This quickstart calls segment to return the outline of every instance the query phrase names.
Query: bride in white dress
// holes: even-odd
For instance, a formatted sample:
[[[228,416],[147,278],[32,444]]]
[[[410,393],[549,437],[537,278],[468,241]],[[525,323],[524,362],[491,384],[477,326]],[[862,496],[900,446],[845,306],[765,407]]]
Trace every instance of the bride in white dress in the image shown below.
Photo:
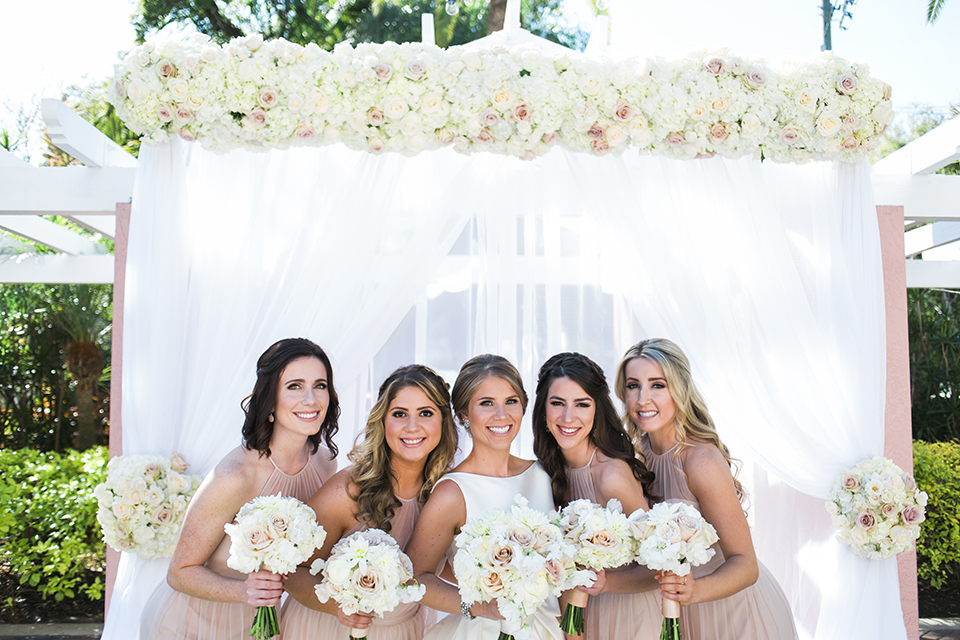
[[[430,630],[424,640],[498,640],[502,618],[494,601],[467,606],[461,602],[457,587],[452,582],[452,562],[456,549],[454,538],[466,521],[481,516],[494,509],[509,509],[517,493],[525,495],[531,508],[548,513],[554,508],[550,477],[537,462],[514,457],[510,452],[511,445],[519,431],[527,400],[519,373],[511,363],[502,357],[488,354],[474,357],[463,365],[451,394],[454,413],[472,436],[473,447],[469,455],[451,472],[440,479],[422,510],[407,551],[413,563],[417,579],[427,587],[422,604],[451,614]],[[531,619],[532,640],[563,640],[558,620],[560,613],[556,598],[550,598]]]

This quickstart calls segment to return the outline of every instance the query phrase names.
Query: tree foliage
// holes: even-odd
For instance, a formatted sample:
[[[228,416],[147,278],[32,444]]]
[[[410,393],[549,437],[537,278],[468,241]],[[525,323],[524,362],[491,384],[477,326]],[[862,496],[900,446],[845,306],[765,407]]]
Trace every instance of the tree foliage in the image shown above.
[[[416,0],[260,0],[142,0],[133,20],[139,41],[169,25],[191,26],[221,44],[241,35],[260,33],[267,39],[280,38],[299,44],[315,43],[328,51],[340,42],[408,42],[421,40],[421,14],[434,13],[437,45],[442,46],[462,44],[487,35],[488,2],[478,0],[458,0],[459,11],[456,16],[448,16],[443,1]],[[587,33],[563,21],[561,0],[523,0],[521,12],[523,26],[534,33],[566,46],[582,49],[587,39]]]
[[[54,285],[0,284],[0,440],[0,448],[28,448],[46,451],[58,451],[72,443],[80,428],[82,415],[91,417],[84,425],[86,440],[102,441],[107,423],[108,382],[101,367],[81,383],[77,376],[88,371],[78,367],[76,374],[71,374],[66,367],[69,344],[75,341],[70,335],[84,335],[77,327],[89,326],[105,361],[109,356],[109,324],[111,316],[112,285]]]
[[[960,291],[931,289],[909,289],[908,294],[912,411],[913,437],[930,442],[953,440],[960,440]]]

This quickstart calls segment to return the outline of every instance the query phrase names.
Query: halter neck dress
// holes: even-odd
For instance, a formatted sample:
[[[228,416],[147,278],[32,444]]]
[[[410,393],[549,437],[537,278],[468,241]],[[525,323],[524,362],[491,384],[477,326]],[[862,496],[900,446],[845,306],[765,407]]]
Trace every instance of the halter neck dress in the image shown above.
[[[515,495],[520,494],[527,498],[530,508],[548,513],[554,510],[550,477],[537,461],[517,476],[501,478],[462,472],[449,472],[438,482],[453,481],[459,486],[464,498],[467,521],[479,517],[495,509],[508,510],[514,503]],[[448,615],[428,632],[423,640],[497,640],[501,630],[500,621],[479,617],[471,621],[459,615]],[[550,597],[529,621],[531,632],[530,640],[564,640],[559,625],[559,607],[556,597]],[[452,563],[457,550],[456,544],[452,543],[446,554],[447,562]]]
[[[341,624],[336,616],[307,608],[291,597],[287,597],[280,616],[280,637],[284,640],[345,640],[350,637],[350,628]],[[367,640],[422,640],[425,628],[425,613],[427,609],[418,603],[403,603],[382,617],[376,618],[368,629]],[[390,534],[402,549],[406,548],[421,510],[421,504],[415,496],[410,499],[400,499],[401,505],[392,518]],[[345,533],[343,537],[369,528],[365,522],[357,524]]]
[[[758,561],[759,577],[755,584],[726,598],[714,601],[689,605],[682,608],[680,619],[681,632],[684,640],[796,640],[798,636],[788,600],[776,580],[766,567]],[[679,444],[661,454],[654,454],[646,436],[640,442],[647,466],[656,476],[652,491],[668,502],[684,502],[700,510],[700,503],[690,490],[682,470],[680,457],[673,458]],[[716,553],[710,561],[691,570],[695,580],[712,573],[725,561],[720,545],[716,543],[713,547]],[[690,446],[713,446],[708,444],[689,442]]]
[[[657,590],[639,593],[627,594],[604,593],[597,596],[590,596],[584,611],[584,627],[583,640],[656,640],[659,636],[662,624],[660,600]],[[572,500],[583,499],[599,504],[597,493],[590,467],[596,454],[596,448],[586,466],[579,468],[567,468],[568,490]],[[607,574],[636,566],[630,563],[621,568],[606,570]],[[636,490],[642,492],[639,482]]]
[[[235,640],[248,637],[256,609],[244,603],[210,601],[175,591],[164,580],[148,601],[141,618],[140,640]],[[275,495],[291,496],[305,502],[336,472],[336,462],[325,447],[320,446],[300,471],[292,475],[286,474],[271,460],[274,470],[258,492],[258,496]],[[208,568],[225,577],[244,581],[246,575],[227,567],[231,538],[225,534],[206,564]]]

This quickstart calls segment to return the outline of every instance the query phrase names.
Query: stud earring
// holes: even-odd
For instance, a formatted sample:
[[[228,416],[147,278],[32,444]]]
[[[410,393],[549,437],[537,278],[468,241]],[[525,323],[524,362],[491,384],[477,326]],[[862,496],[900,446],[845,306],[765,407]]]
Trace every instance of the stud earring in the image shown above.
[[[470,423],[468,418],[464,418],[462,422],[463,425],[465,429],[469,431],[470,427]]]

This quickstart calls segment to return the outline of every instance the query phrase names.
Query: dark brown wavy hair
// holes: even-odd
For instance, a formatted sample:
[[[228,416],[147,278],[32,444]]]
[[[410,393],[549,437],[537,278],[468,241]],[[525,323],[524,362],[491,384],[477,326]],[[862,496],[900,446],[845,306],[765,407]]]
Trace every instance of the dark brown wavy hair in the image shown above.
[[[644,496],[652,503],[651,487],[655,476],[636,455],[631,438],[624,429],[610,395],[610,390],[603,371],[594,361],[579,353],[565,352],[556,355],[547,360],[540,368],[533,412],[534,451],[541,464],[551,477],[555,504],[559,507],[567,502],[568,481],[566,473],[566,464],[560,446],[547,428],[546,415],[546,404],[551,384],[556,380],[566,378],[578,384],[595,403],[595,414],[593,426],[588,436],[589,441],[608,458],[623,460],[630,468],[633,475],[641,485]]]
[[[301,358],[318,358],[326,368],[329,401],[323,421],[317,433],[307,437],[312,445],[312,450],[315,454],[322,439],[334,458],[339,451],[332,438],[337,433],[340,410],[338,396],[335,389],[331,364],[327,355],[321,347],[309,340],[302,338],[287,338],[274,343],[257,360],[257,378],[253,391],[240,405],[246,414],[242,429],[242,442],[245,449],[258,451],[261,456],[270,456],[269,444],[273,433],[274,425],[268,418],[276,409],[280,376],[289,363]]]
[[[425,502],[437,480],[448,470],[453,461],[458,445],[458,433],[453,419],[448,386],[441,376],[426,366],[415,364],[402,367],[393,372],[381,385],[377,400],[368,417],[363,438],[348,455],[353,464],[348,481],[357,488],[357,495],[350,496],[357,504],[356,519],[367,523],[370,527],[390,531],[390,521],[401,504],[394,491],[391,464],[392,452],[386,442],[385,422],[390,406],[401,390],[411,387],[420,389],[441,413],[442,427],[440,441],[427,457],[423,472],[423,482],[418,497],[421,504]]]

